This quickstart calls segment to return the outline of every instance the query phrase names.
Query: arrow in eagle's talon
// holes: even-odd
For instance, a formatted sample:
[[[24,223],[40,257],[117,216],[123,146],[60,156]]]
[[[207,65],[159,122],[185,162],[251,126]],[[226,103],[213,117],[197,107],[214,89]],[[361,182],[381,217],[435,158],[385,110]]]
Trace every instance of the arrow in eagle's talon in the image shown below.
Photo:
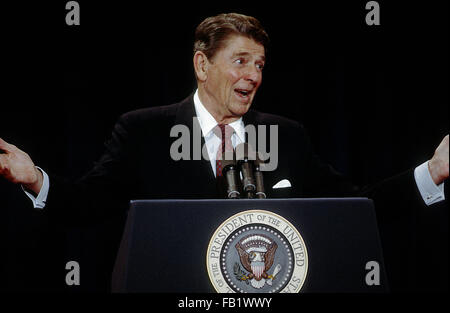
[[[281,269],[281,265],[279,264],[278,263],[274,270],[272,274],[273,275],[269,275],[269,279],[266,282],[270,285],[272,285],[273,281],[273,280],[277,274],[278,274]]]

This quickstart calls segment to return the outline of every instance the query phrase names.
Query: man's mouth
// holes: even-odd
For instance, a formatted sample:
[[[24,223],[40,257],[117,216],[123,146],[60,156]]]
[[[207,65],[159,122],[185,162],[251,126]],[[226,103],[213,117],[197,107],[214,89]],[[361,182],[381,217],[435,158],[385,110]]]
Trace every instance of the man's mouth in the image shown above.
[[[251,91],[250,90],[242,89],[236,89],[234,90],[235,92],[239,97],[244,99],[248,99],[251,93]]]

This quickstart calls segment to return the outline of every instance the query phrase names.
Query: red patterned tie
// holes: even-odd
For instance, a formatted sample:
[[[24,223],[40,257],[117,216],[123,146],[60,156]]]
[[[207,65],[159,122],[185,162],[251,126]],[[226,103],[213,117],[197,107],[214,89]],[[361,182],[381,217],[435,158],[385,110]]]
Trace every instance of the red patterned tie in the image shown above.
[[[218,124],[214,130],[214,132],[220,139],[221,137],[221,145],[218,150],[217,152],[216,159],[216,177],[222,176],[222,156],[224,151],[226,152],[225,153],[234,151],[233,150],[233,146],[232,145],[231,138],[234,132],[234,130],[231,126],[222,124]]]

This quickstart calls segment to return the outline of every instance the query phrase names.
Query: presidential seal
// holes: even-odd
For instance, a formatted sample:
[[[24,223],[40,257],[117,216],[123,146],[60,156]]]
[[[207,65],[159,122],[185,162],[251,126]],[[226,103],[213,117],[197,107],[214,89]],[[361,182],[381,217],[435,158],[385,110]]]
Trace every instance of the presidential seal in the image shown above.
[[[281,216],[269,211],[259,210],[251,210],[241,212],[225,220],[216,230],[209,243],[207,253],[207,268],[210,280],[217,292],[224,293],[295,293],[300,292],[306,278],[308,266],[308,260],[306,246],[299,232],[291,223]]]

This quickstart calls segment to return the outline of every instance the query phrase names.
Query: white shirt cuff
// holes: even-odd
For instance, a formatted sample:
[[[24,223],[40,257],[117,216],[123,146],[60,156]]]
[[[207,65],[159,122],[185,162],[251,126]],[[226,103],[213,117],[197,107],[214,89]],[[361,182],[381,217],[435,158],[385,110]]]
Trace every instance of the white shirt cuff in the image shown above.
[[[36,198],[35,196],[30,193],[22,187],[22,188],[25,193],[31,200],[34,206],[34,208],[38,209],[42,209],[45,207],[50,185],[49,180],[49,178],[45,171],[40,168],[36,166],[42,173],[43,175],[43,184],[39,193]]]
[[[415,168],[414,174],[415,180],[420,193],[426,205],[430,206],[429,205],[445,200],[444,187],[444,183],[437,185],[433,181],[428,168],[428,161]]]

